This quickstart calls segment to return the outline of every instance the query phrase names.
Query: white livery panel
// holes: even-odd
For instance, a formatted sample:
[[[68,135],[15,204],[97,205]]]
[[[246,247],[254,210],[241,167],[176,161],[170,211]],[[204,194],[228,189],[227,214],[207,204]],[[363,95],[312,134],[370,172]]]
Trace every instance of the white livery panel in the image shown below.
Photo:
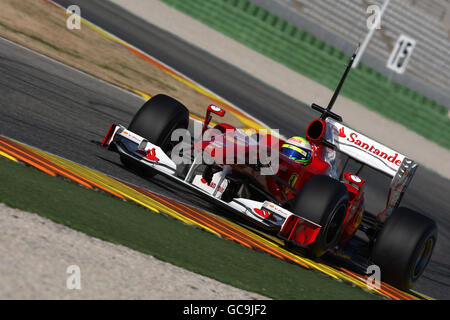
[[[336,146],[339,151],[367,165],[394,177],[398,171],[405,157],[405,156],[394,150],[389,148],[382,144],[365,136],[358,132],[328,117],[326,120],[328,131],[325,138],[328,142]]]

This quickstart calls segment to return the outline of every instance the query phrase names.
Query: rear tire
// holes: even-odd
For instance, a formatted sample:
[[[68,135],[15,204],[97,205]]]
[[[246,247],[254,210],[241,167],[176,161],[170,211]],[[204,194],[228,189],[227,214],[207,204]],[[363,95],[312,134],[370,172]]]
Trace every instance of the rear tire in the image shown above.
[[[329,250],[335,247],[339,239],[341,232],[343,222],[347,212],[349,197],[347,189],[345,185],[334,179],[323,175],[316,175],[307,181],[296,197],[293,203],[293,212],[298,215],[322,226],[322,228],[314,243],[308,247],[309,253],[314,257],[319,257],[325,254]]]
[[[160,94],[153,97],[142,106],[134,116],[129,125],[128,129],[146,139],[150,142],[160,147],[164,152],[169,153],[173,147],[178,142],[171,142],[171,134],[177,129],[187,129],[189,124],[189,111],[185,106],[176,100],[166,95]],[[144,173],[150,177],[156,174],[156,171],[144,167],[138,162],[122,156],[121,160],[124,165],[129,168],[140,173]]]
[[[382,281],[389,283],[402,290],[408,290],[412,288],[414,284],[421,276],[430,260],[434,248],[437,240],[437,226],[435,221],[417,212],[407,208],[401,207],[394,211],[387,221],[377,237],[372,253],[372,259],[374,263],[380,267]]]

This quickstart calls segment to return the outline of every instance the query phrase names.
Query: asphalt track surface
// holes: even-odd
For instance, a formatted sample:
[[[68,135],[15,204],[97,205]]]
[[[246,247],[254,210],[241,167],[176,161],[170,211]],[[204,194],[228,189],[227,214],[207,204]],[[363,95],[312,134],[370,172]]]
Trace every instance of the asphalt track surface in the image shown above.
[[[79,163],[144,187],[150,190],[196,206],[213,210],[209,205],[162,177],[147,181],[122,168],[117,156],[100,150],[98,144],[111,122],[128,124],[135,111],[141,106],[142,100],[124,91],[7,42],[0,40],[0,70],[2,74],[0,89],[0,133]],[[171,66],[235,104],[273,128],[279,128],[285,136],[302,134],[315,113],[305,106],[235,68],[165,32],[152,25],[125,12],[120,8],[104,1],[70,1],[83,7],[84,17]],[[450,223],[449,219],[450,207],[448,200],[450,182],[422,167],[418,171],[403,201],[404,205],[425,213],[434,218],[439,224],[439,239],[431,262],[415,289],[423,293],[439,299],[450,299],[450,252],[449,237]],[[369,210],[375,211],[384,205],[389,180],[366,169],[361,175],[369,182],[368,199]],[[57,1],[66,6],[68,1]]]

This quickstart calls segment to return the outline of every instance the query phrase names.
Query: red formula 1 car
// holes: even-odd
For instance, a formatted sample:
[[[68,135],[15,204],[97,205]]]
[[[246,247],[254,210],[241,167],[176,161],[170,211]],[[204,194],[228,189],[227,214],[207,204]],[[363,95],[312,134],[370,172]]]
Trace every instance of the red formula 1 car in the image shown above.
[[[147,175],[162,174],[193,189],[211,201],[245,217],[258,226],[274,233],[288,245],[305,248],[312,257],[319,257],[330,251],[335,251],[346,246],[358,230],[364,232],[368,238],[363,255],[366,265],[375,264],[380,267],[382,279],[404,290],[409,289],[422,274],[430,259],[437,239],[437,226],[433,220],[415,211],[399,206],[401,199],[415,172],[417,164],[403,155],[343,125],[341,117],[331,111],[354,60],[353,56],[328,107],[324,108],[313,103],[312,108],[320,112],[321,116],[310,123],[305,136],[312,148],[311,161],[307,166],[294,160],[280,152],[285,140],[268,133],[250,133],[223,123],[210,127],[211,114],[222,117],[226,111],[216,106],[209,106],[203,125],[190,120],[188,110],[179,101],[164,95],[157,95],[147,101],[135,115],[128,127],[112,124],[101,144],[118,153],[124,165]],[[362,166],[368,166],[392,178],[385,208],[375,217],[368,217],[365,211],[365,191],[366,181],[358,175]],[[356,172],[347,172],[348,159],[352,159],[361,166]]]

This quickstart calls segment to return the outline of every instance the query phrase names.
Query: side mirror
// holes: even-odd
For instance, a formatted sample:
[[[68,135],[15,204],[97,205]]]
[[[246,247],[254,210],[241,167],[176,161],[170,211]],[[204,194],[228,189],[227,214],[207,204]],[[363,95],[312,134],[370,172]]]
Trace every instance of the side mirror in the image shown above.
[[[225,114],[225,110],[217,106],[213,105],[209,105],[207,109],[206,116],[204,120],[203,130],[202,131],[202,135],[208,127],[209,124],[212,118],[211,113],[215,113],[213,114],[220,116],[218,117],[223,117]]]
[[[214,105],[209,105],[208,110],[208,111],[213,113],[221,117],[223,117],[225,114],[225,110],[221,108]]]

